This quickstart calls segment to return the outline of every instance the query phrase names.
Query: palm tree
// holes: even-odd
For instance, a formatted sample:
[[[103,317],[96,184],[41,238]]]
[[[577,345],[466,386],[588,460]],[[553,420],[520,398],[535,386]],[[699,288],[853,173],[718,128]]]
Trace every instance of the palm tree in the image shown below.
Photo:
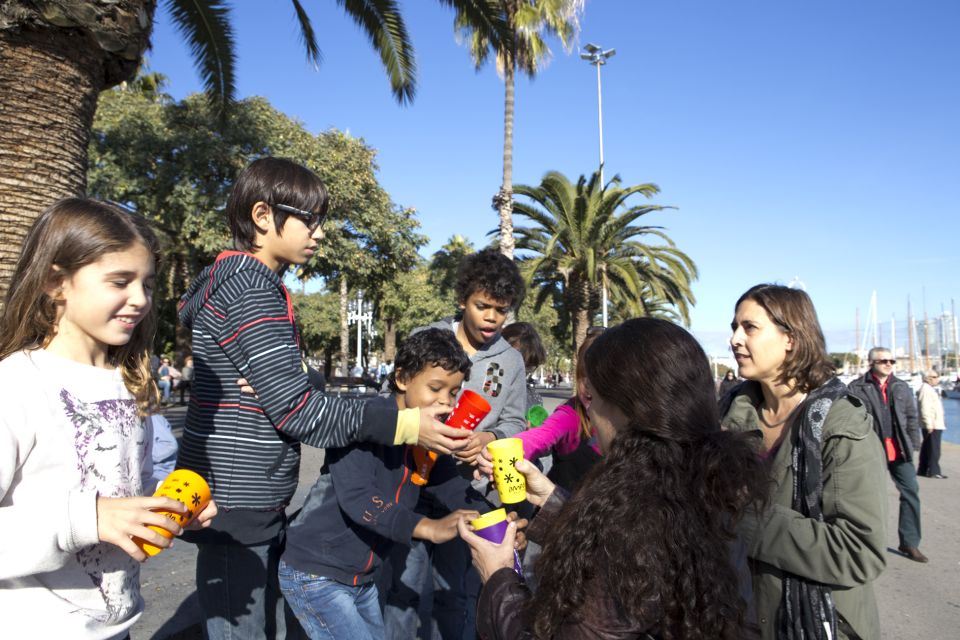
[[[549,58],[550,53],[543,36],[550,34],[559,38],[565,49],[569,48],[579,31],[579,20],[585,0],[488,0],[498,13],[512,38],[492,39],[489,34],[497,31],[490,29],[483,30],[476,28],[477,21],[458,11],[455,26],[468,40],[471,55],[478,70],[493,52],[497,67],[504,80],[504,141],[502,185],[493,199],[493,208],[499,212],[499,238],[501,252],[512,258],[515,244],[512,219],[513,201],[512,167],[513,161],[513,129],[515,102],[515,74],[518,70],[533,78]]]
[[[460,234],[454,234],[439,250],[434,253],[430,260],[429,267],[429,281],[436,291],[437,295],[441,297],[452,297],[456,282],[456,277],[461,263],[464,257],[475,252],[472,243]]]
[[[25,233],[41,210],[59,198],[85,193],[86,187],[87,147],[99,93],[134,76],[150,40],[157,0],[3,0],[0,4],[0,221],[0,300],[4,294]],[[210,98],[223,112],[234,97],[234,45],[228,4],[220,0],[162,0],[188,44]],[[396,0],[336,0],[346,13],[357,22],[381,57],[396,99],[402,104],[412,100],[415,89],[415,67],[413,52]],[[490,41],[500,42],[494,31],[502,27],[485,2],[474,0],[437,0],[440,4],[452,7]],[[321,55],[312,26],[300,0],[291,0],[308,59],[319,65]]]
[[[574,186],[562,173],[546,173],[539,186],[516,185],[515,194],[526,197],[530,202],[514,202],[514,212],[531,220],[532,225],[515,228],[518,249],[529,250],[533,255],[521,261],[521,270],[538,291],[535,303],[537,307],[558,291],[573,323],[574,354],[582,342],[598,303],[599,286],[606,279],[613,302],[629,315],[672,315],[689,324],[689,305],[695,302],[691,287],[698,274],[694,262],[677,248],[661,227],[635,224],[639,218],[650,213],[672,208],[653,204],[627,205],[627,201],[636,194],[649,198],[660,192],[655,184],[642,184],[621,189],[619,175],[603,186],[598,170],[588,179],[582,175]],[[660,240],[664,244],[650,245],[643,242],[648,236]]]

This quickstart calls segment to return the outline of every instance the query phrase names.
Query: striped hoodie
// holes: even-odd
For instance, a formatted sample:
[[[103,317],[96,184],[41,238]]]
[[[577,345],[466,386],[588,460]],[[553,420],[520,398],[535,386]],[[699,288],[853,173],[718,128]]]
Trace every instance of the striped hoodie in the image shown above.
[[[284,510],[296,490],[300,461],[300,442],[316,447],[343,446],[360,440],[393,446],[397,439],[397,408],[381,404],[368,409],[364,400],[328,397],[310,385],[301,354],[291,299],[279,276],[251,254],[227,250],[198,276],[180,302],[180,321],[192,331],[195,373],[177,467],[192,469],[206,479],[221,512],[210,529],[188,533],[193,542],[257,544],[273,539],[284,525]],[[245,377],[257,395],[242,394],[236,380]]]

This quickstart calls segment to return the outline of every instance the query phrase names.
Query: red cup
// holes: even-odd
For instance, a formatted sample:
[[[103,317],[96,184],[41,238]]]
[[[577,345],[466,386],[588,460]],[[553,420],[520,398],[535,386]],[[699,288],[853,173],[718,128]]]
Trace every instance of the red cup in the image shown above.
[[[458,399],[455,407],[446,420],[446,425],[454,427],[473,431],[491,410],[489,403],[479,394],[469,390],[464,390]]]
[[[489,403],[479,394],[469,390],[463,390],[453,410],[448,416],[445,422],[448,426],[473,431],[491,410]],[[437,454],[419,447],[415,447],[413,453],[416,468],[411,477],[411,481],[418,486],[423,486],[427,484],[430,472],[437,458]]]

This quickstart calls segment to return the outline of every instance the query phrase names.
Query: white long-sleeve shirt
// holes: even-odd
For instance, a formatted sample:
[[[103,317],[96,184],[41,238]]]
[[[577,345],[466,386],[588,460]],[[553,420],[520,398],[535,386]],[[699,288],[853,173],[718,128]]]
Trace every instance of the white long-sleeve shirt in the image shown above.
[[[0,607],[4,637],[107,639],[124,637],[142,613],[138,564],[117,546],[98,541],[96,497],[123,497],[140,495],[152,472],[152,438],[118,370],[97,369],[38,350],[17,353],[0,362]]]

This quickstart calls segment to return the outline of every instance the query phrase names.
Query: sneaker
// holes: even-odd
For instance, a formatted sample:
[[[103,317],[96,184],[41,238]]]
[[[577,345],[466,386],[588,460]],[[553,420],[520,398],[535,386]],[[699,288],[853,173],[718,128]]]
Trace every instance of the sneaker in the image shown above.
[[[941,474],[935,474],[931,476],[927,476],[929,477],[937,479],[946,479],[949,477]]]
[[[901,545],[897,549],[910,559],[920,563],[928,563],[928,558],[923,554],[922,554],[918,548]]]

